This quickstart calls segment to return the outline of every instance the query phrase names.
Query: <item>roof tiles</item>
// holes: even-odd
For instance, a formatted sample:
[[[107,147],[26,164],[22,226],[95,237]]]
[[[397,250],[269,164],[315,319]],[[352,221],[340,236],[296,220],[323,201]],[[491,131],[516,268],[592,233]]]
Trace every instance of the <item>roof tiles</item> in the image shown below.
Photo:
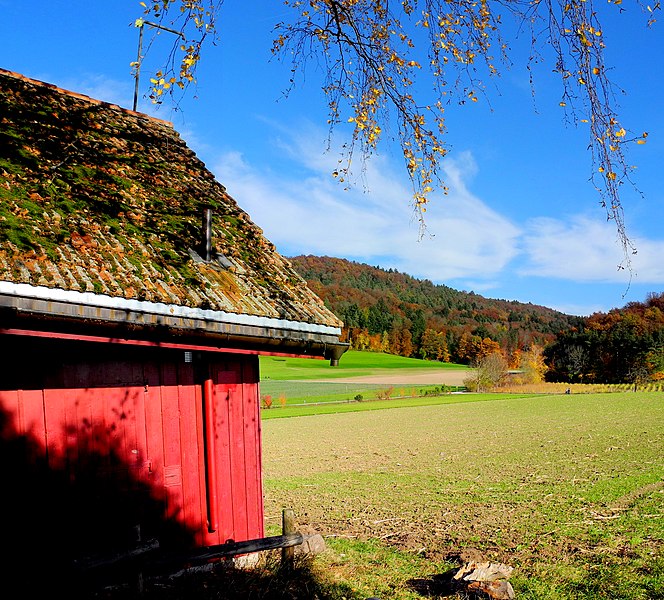
[[[241,208],[168,123],[0,69],[0,281],[101,295],[109,297],[339,327],[342,323],[329,311]],[[204,209],[212,209],[212,261],[202,260]]]

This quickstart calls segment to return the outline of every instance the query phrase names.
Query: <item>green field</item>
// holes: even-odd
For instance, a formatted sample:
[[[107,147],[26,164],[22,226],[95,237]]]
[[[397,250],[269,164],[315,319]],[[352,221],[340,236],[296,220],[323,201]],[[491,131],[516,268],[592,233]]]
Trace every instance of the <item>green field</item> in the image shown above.
[[[274,408],[261,410],[261,420],[271,419],[341,413],[373,411],[378,410],[447,404],[456,404],[470,402],[485,402],[496,398],[505,399],[530,398],[537,394],[463,394],[441,390],[440,386],[427,386],[432,388],[428,394],[426,387],[419,386],[410,388],[399,388],[392,398],[386,399],[376,399],[370,397],[371,391],[365,391],[365,399],[361,401],[351,400],[335,400],[335,396],[316,396],[311,403],[278,405]],[[385,387],[380,385],[378,390],[373,391],[378,394]]]
[[[348,350],[341,358],[337,367],[331,367],[328,361],[304,358],[289,358],[273,356],[259,356],[261,381],[278,380],[326,379],[357,377],[375,375],[388,372],[393,374],[397,369],[404,373],[424,369],[467,369],[467,366],[415,359],[380,353]]]
[[[267,531],[278,532],[282,508],[294,508],[301,527],[323,533],[329,548],[315,559],[319,597],[358,600],[371,597],[420,600],[426,587],[429,597],[445,598],[440,579],[459,563],[453,558],[463,549],[476,548],[486,557],[515,567],[511,580],[518,598],[545,600],[576,599],[664,599],[664,393],[628,393],[524,397],[472,396],[479,401],[267,420],[263,424],[264,478]]]
[[[440,384],[409,385],[395,385],[334,381],[340,378],[402,374],[405,378],[412,373],[420,373],[424,370],[467,370],[466,366],[406,358],[387,354],[352,351],[348,351],[342,358],[338,367],[331,367],[327,361],[266,356],[260,356],[261,392],[261,406],[266,409],[269,401],[272,410],[263,412],[264,418],[295,416],[333,410],[328,407],[317,411],[313,406],[323,403],[351,403],[356,405],[360,401],[366,401],[405,398],[432,398],[461,390],[457,387]],[[356,410],[368,410],[367,406],[357,407],[339,407],[339,411]],[[303,407],[300,411],[294,407]]]
[[[382,384],[370,384],[296,381],[261,381],[261,402],[263,418],[271,418],[326,413],[340,411],[367,410],[375,408],[390,408],[403,405],[405,400],[407,405],[415,401],[422,403],[438,403],[438,400],[462,389],[456,386],[434,385],[406,385],[394,386]],[[376,401],[389,404],[375,407]],[[345,404],[346,406],[331,407],[330,404]],[[322,404],[329,406],[318,406]]]

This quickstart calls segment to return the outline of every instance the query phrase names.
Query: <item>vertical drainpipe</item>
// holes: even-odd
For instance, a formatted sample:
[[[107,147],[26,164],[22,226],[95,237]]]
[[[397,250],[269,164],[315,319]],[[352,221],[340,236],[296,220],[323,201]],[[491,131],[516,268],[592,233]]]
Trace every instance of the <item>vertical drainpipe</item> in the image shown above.
[[[203,383],[203,396],[205,420],[204,434],[205,438],[207,499],[208,503],[208,529],[211,533],[217,531],[219,526],[217,473],[215,440],[216,430],[214,416],[214,390],[213,381],[208,374]],[[205,207],[203,215],[203,227],[202,256],[207,263],[212,259],[212,211],[211,207]]]
[[[205,448],[207,460],[206,462],[207,470],[206,476],[208,507],[208,530],[211,532],[216,532],[219,526],[218,509],[218,496],[215,435],[216,431],[214,419],[214,390],[212,378],[208,378],[204,380],[203,389],[203,394],[205,418]]]

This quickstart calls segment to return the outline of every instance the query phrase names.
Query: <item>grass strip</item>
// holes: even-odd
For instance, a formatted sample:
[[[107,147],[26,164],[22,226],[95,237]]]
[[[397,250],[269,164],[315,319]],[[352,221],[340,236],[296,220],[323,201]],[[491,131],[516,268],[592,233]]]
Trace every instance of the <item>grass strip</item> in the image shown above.
[[[331,402],[293,406],[287,405],[261,409],[261,419],[285,418],[340,413],[360,412],[401,408],[430,406],[512,399],[530,398],[537,394],[506,394],[502,393],[490,394],[461,393],[433,396],[398,398],[393,398],[382,400]]]
[[[427,396],[439,396],[453,392],[466,390],[459,386],[437,385],[398,385],[349,383],[296,381],[261,381],[261,394],[262,406],[287,406],[307,404],[316,404],[326,402],[350,402],[366,400],[384,400],[392,398],[411,398]]]

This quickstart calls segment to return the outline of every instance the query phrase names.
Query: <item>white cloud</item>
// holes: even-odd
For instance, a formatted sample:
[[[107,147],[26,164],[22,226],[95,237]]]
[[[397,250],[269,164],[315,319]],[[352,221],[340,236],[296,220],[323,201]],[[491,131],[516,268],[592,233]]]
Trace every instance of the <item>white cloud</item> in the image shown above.
[[[88,74],[80,78],[76,78],[66,77],[55,80],[46,80],[63,88],[112,104],[131,109],[133,102],[133,83],[129,78],[125,81],[120,81],[98,74]]]
[[[588,304],[564,303],[553,303],[548,307],[568,315],[583,316],[588,316],[598,312],[607,312],[612,307],[607,307],[606,305],[598,303]]]
[[[522,275],[563,279],[577,282],[624,283],[629,281],[630,273],[624,266],[624,256],[613,222],[602,222],[582,216],[574,216],[567,220],[547,218],[537,218],[528,222],[523,244],[528,263],[521,271]],[[664,242],[634,238],[638,253],[631,257],[632,275],[642,283],[664,283]]]
[[[645,284],[656,284],[660,285],[664,284],[664,241],[660,240],[651,240],[639,237],[635,237],[634,242],[637,252],[632,258],[634,270],[634,278],[637,282]]]
[[[469,181],[481,174],[471,153],[461,153],[445,162],[445,175],[450,194],[433,196],[425,214],[427,230],[422,237],[410,200],[412,194],[401,164],[375,155],[348,191],[329,174],[337,167],[338,151],[320,152],[324,134],[306,127],[296,128],[296,136],[281,129],[279,142],[270,141],[268,148],[279,148],[278,163],[260,158],[261,164],[248,162],[241,153],[229,153],[207,162],[230,193],[284,255],[309,254],[335,256],[397,270],[411,276],[494,297],[540,303],[570,314],[586,315],[622,304],[624,291],[640,292],[645,285],[664,282],[664,242],[633,238],[640,253],[633,257],[633,273],[617,269],[623,258],[613,222],[579,215],[562,218],[532,218],[533,206],[523,205],[524,226],[517,225],[486,204],[492,199],[476,197],[469,188]]]
[[[312,147],[310,135],[291,140],[283,149],[294,157],[301,157],[299,168],[305,167],[306,177],[296,180],[272,171],[259,171],[237,154],[228,154],[217,160],[213,169],[232,195],[283,254],[292,255],[301,253],[344,257],[439,281],[460,277],[491,278],[503,269],[516,254],[517,228],[470,193],[464,181],[478,169],[469,153],[447,162],[446,178],[450,188],[450,195],[433,197],[425,215],[427,229],[423,237],[410,201],[411,193],[407,183],[403,183],[400,167],[379,156],[372,157],[362,175],[363,184],[345,191],[330,175],[337,163],[337,155],[333,151],[324,154]]]
[[[472,291],[476,293],[483,293],[492,291],[500,287],[501,284],[497,281],[493,280],[468,280],[458,279],[455,283],[454,287],[459,290]]]

